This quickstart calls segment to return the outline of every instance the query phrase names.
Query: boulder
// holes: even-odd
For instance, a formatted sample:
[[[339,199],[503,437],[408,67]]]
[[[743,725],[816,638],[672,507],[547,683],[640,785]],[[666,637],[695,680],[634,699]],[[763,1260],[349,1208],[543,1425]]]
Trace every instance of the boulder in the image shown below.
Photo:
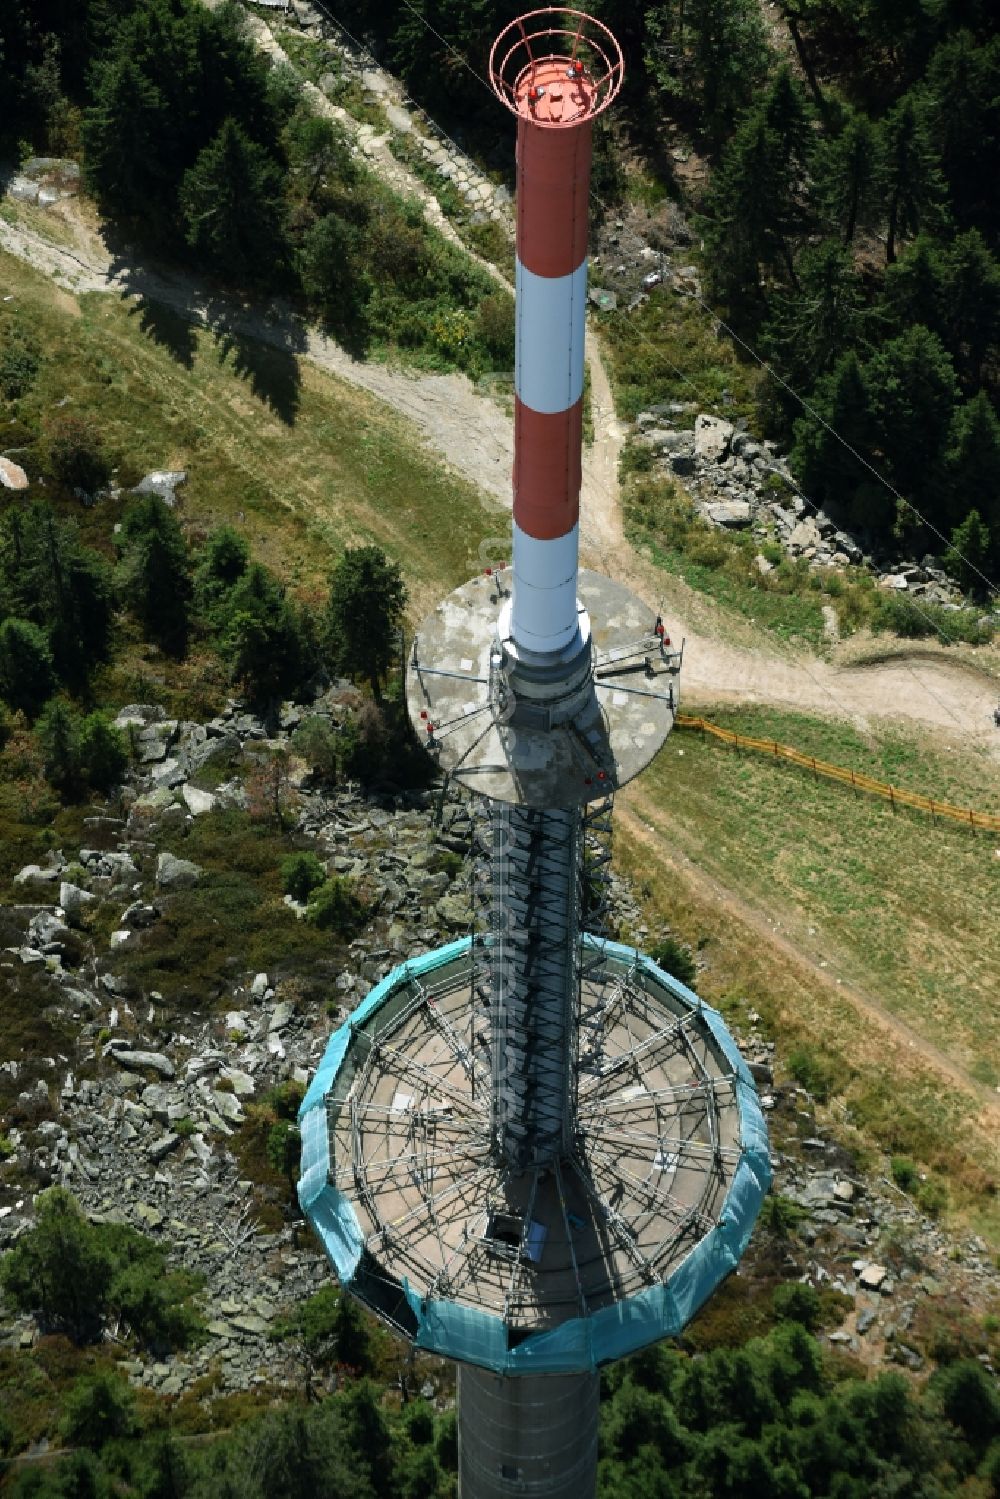
[[[236,1094],[222,1090],[216,1089],[211,1092],[212,1105],[220,1117],[230,1124],[238,1125],[244,1121],[244,1113]]]
[[[806,517],[798,522],[793,528],[788,539],[790,548],[794,552],[801,552],[811,549],[815,549],[819,544],[821,539],[818,527],[812,517]]]
[[[287,1028],[291,1021],[295,1010],[294,1004],[290,1001],[283,1001],[276,1005],[269,1020],[267,1029],[269,1036]]]
[[[253,998],[260,1000],[265,997],[269,984],[268,976],[266,972],[260,972],[255,975],[250,991]]]
[[[743,499],[708,504],[705,508],[706,515],[713,523],[727,529],[743,529],[751,524],[752,515],[749,503]]]
[[[30,883],[56,884],[60,878],[59,870],[55,868],[43,868],[35,864],[30,864],[21,869],[14,877],[13,882],[16,886]]]
[[[155,471],[146,475],[132,492],[139,495],[153,494],[158,496],[168,507],[173,507],[176,501],[175,490],[186,482],[187,476],[186,471]]]
[[[129,1070],[140,1071],[151,1070],[166,1078],[171,1079],[175,1076],[175,1069],[173,1064],[164,1054],[146,1051],[139,1051],[123,1048],[119,1044],[111,1043],[105,1052],[119,1065]]]
[[[180,1142],[180,1137],[174,1133],[167,1133],[161,1137],[149,1147],[148,1153],[149,1159],[156,1164],[177,1147]]]
[[[720,462],[726,457],[734,432],[733,424],[723,419],[705,414],[700,414],[696,417],[694,431],[695,455],[707,461]]]
[[[187,889],[197,884],[203,871],[196,863],[179,858],[167,852],[163,852],[158,855],[156,874],[156,884],[158,888],[168,891]]]
[[[882,1291],[885,1286],[889,1273],[887,1267],[872,1263],[868,1263],[862,1269],[859,1274],[858,1280],[861,1287],[868,1290]]]
[[[255,1085],[253,1077],[241,1069],[230,1067],[223,1067],[220,1075],[231,1084],[234,1095],[239,1098],[252,1096],[255,1090]]]
[[[181,788],[181,796],[190,813],[195,816],[210,812],[215,808],[217,799],[212,793],[192,786],[185,783]]]
[[[11,490],[23,490],[29,487],[29,481],[23,468],[6,458],[0,456],[0,485]]]
[[[87,906],[93,904],[96,898],[93,894],[70,882],[62,881],[60,885],[59,896],[59,903],[65,914],[67,921],[72,925],[77,922]]]

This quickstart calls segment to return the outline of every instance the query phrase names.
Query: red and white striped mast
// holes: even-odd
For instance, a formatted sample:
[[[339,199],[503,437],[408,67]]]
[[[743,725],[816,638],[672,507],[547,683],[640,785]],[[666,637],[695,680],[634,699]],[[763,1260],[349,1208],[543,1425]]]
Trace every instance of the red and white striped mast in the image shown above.
[[[570,677],[581,655],[590,656],[590,626],[577,598],[587,283],[588,212],[593,120],[611,103],[622,83],[623,61],[616,39],[600,22],[579,12],[550,6],[518,18],[498,37],[490,56],[490,79],[499,97],[517,118],[517,180],[515,422],[513,482],[513,582],[511,603],[500,617],[500,637],[513,662],[515,681],[545,662],[550,688],[560,661]]]

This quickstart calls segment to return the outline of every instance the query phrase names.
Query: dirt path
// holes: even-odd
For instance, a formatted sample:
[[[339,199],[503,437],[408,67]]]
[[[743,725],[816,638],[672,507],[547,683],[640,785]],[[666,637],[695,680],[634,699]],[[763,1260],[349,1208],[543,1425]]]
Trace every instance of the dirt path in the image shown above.
[[[847,718],[861,726],[886,717],[906,719],[991,748],[1000,759],[1000,741],[990,717],[997,695],[996,682],[987,674],[921,647],[910,659],[904,657],[869,666],[840,665],[809,656],[745,647],[694,628],[668,605],[671,580],[634,552],[623,539],[617,493],[617,460],[625,434],[614,413],[609,382],[593,338],[589,344],[595,441],[585,454],[582,528],[585,556],[608,573],[627,580],[661,610],[673,639],[687,638],[682,683],[687,701],[754,702]],[[340,346],[278,305],[263,312],[223,301],[191,277],[117,259],[74,209],[64,204],[59,218],[60,238],[71,228],[76,244],[58,243],[25,224],[0,220],[0,248],[35,267],[67,291],[144,299],[168,306],[188,320],[293,351],[325,371],[371,392],[412,422],[429,448],[498,504],[509,508],[512,437],[511,416],[460,375],[419,375],[355,359]]]
[[[662,811],[637,782],[616,798],[615,821],[636,842],[649,849],[656,861],[675,871],[680,879],[717,912],[725,912],[771,949],[778,949],[789,961],[808,971],[812,985],[852,1004],[864,1019],[871,1051],[891,1051],[895,1065],[904,1067],[917,1059],[950,1085],[974,1096],[980,1109],[978,1120],[984,1130],[992,1130],[994,1140],[1000,1127],[1000,1101],[994,1091],[960,1067],[943,1051],[858,984],[836,976],[809,953],[806,945],[779,932],[769,917],[698,866],[671,842],[669,826]]]

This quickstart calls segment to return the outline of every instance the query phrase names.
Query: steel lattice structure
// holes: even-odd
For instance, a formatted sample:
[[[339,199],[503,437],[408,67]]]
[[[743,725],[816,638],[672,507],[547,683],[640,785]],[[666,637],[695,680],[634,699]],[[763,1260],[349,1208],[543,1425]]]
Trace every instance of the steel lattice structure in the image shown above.
[[[489,61],[495,91],[517,118],[518,143],[514,496],[510,587],[493,567],[447,597],[421,627],[411,648],[406,691],[411,715],[452,792],[473,798],[469,937],[393,970],[334,1036],[302,1107],[303,1167],[299,1196],[344,1285],[417,1345],[459,1360],[460,1491],[464,1499],[530,1494],[586,1499],[595,1486],[598,1366],[680,1329],[742,1255],[769,1178],[766,1133],[752,1080],[719,1015],[636,950],[607,939],[612,794],[650,762],[674,724],[681,660],[652,611],[626,587],[578,567],[589,176],[593,122],[621,87],[622,56],[608,28],[577,11],[551,6],[519,18],[499,37]]]

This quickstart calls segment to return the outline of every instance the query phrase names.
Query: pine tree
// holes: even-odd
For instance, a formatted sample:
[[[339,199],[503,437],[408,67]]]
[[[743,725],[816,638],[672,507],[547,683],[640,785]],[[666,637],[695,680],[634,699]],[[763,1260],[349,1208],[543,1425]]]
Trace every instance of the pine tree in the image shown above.
[[[119,582],[123,598],[151,639],[170,655],[183,656],[187,647],[191,589],[186,548],[180,526],[171,511],[157,495],[147,495],[136,501],[125,513],[120,538],[122,558],[119,568]]]
[[[838,134],[827,138],[818,152],[815,165],[816,193],[826,216],[842,235],[845,245],[852,245],[857,229],[873,227],[880,211],[883,197],[883,168],[881,135],[867,115],[859,111],[850,111]]]
[[[367,679],[376,698],[380,697],[381,681],[398,657],[398,640],[407,594],[398,565],[390,561],[378,546],[347,550],[334,569],[327,613],[327,623],[332,654],[338,669],[351,676],[361,676]]]
[[[877,535],[891,523],[893,512],[891,496],[874,478],[861,459],[871,463],[876,459],[877,428],[871,385],[854,352],[844,355],[829,376],[825,377],[809,400],[816,414],[809,413],[795,423],[795,445],[790,458],[806,492],[815,503],[843,512],[852,524],[863,527]]]
[[[944,255],[943,335],[969,387],[975,391],[983,379],[984,368],[991,353],[995,359],[1000,342],[1000,264],[990,252],[978,230],[970,230],[953,239]]]
[[[184,177],[179,195],[187,243],[212,271],[246,285],[273,281],[284,260],[284,209],[281,174],[275,161],[262,146],[255,145],[233,119],[226,119],[215,139],[205,147]]]
[[[947,221],[946,189],[938,155],[929,126],[926,97],[915,90],[910,90],[889,113],[884,126],[884,150],[887,202],[886,264],[891,264],[896,258],[898,238],[913,237],[923,229],[933,232]]]
[[[949,515],[953,523],[961,522],[971,507],[979,513],[989,533],[991,556],[1000,564],[1000,421],[989,399],[983,391],[956,410],[949,437],[947,459],[951,496]]]
[[[23,711],[30,719],[36,715],[55,689],[56,682],[51,653],[46,637],[38,627],[27,620],[11,617],[0,623],[0,695],[10,707]]]
[[[944,452],[959,393],[953,365],[941,341],[925,327],[916,324],[901,336],[883,345],[868,363],[867,372],[879,427],[879,440],[890,480],[904,497],[935,518],[945,498]],[[912,513],[906,510],[900,516],[903,521]]]
[[[954,215],[960,225],[979,228],[991,239],[1000,231],[1000,203],[996,189],[996,164],[1000,150],[1000,37],[994,35],[980,44],[969,30],[960,30],[943,40],[932,55],[925,78],[931,127],[937,145]]]

